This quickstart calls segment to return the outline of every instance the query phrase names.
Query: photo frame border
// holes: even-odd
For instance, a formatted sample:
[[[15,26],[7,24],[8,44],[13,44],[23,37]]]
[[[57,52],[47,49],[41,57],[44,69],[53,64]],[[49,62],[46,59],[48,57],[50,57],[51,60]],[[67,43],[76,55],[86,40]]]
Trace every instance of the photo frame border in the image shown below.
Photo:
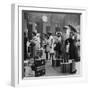
[[[82,53],[83,51],[81,43],[83,42],[82,32],[85,30],[86,30],[86,18],[87,12],[86,8],[82,8],[70,7],[72,8],[68,7],[64,7],[66,6],[60,8],[46,7],[40,7],[32,6],[25,4],[12,4],[11,9],[11,85],[14,86],[23,86],[38,85],[44,85],[47,81],[48,85],[52,80],[53,78],[54,80],[55,81],[60,80],[59,83],[78,82],[83,82],[81,81],[85,82],[87,77],[86,72],[87,74],[87,69],[86,64],[84,59],[83,61],[83,53]],[[80,23],[81,21],[80,29],[81,27],[80,35],[81,35],[80,37],[81,41],[80,46],[81,44],[81,52],[80,50],[81,58],[81,68],[80,72],[81,71],[80,75],[76,76],[77,75],[60,76],[56,77],[58,76],[41,77],[35,77],[27,79],[22,79],[22,20],[21,16],[22,14],[22,10],[34,10],[39,11],[37,10],[44,11],[60,12],[73,13],[79,13],[83,14],[81,16]],[[39,80],[43,81],[41,83],[37,83],[38,81]],[[45,83],[43,80],[43,79],[46,81]],[[73,79],[74,77],[74,81]]]

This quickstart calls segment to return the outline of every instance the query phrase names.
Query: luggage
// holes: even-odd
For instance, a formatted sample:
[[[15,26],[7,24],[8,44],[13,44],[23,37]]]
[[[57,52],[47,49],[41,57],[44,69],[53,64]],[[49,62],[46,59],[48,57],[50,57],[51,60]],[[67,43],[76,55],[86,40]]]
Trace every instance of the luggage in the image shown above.
[[[45,75],[45,59],[35,59],[35,64],[34,62],[35,66],[35,77],[36,77],[40,76]]]
[[[45,65],[40,65],[42,66],[35,67],[35,77],[36,77],[40,76],[45,75]]]
[[[63,59],[59,59],[55,60],[52,60],[52,66],[57,67],[61,66],[61,64],[63,61]]]
[[[68,73],[73,74],[71,73],[76,73],[76,71],[75,62],[73,61],[68,61],[70,62],[65,62],[61,63],[61,72],[64,73]]]
[[[41,69],[43,70],[35,71],[35,77],[37,77],[45,75],[45,69]]]
[[[45,65],[45,59],[35,59],[34,64],[35,64],[35,68],[36,67],[40,66]]]
[[[66,62],[67,63],[61,63],[61,72],[64,73],[69,73],[70,71],[70,63]]]
[[[40,57],[43,55],[43,51],[41,50],[35,50],[35,56]]]

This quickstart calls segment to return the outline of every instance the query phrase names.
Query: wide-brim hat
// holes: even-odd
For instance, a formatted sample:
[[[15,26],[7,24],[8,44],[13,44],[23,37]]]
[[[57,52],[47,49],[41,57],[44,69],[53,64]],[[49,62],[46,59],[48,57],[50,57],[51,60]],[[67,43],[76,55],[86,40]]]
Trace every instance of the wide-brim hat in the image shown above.
[[[77,31],[74,26],[70,25],[67,25],[70,27],[71,31],[76,32],[77,32]]]
[[[68,26],[64,26],[63,29],[67,29],[70,28],[72,30],[70,31],[76,32],[77,32],[77,31],[73,25],[66,25]]]
[[[68,24],[67,26],[64,26],[63,29],[68,29],[69,28]]]

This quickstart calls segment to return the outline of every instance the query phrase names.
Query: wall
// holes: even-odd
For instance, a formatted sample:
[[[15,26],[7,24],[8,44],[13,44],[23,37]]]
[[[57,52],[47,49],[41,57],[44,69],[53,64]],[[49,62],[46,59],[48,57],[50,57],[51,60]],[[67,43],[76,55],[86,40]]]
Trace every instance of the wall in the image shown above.
[[[72,14],[66,13],[68,14],[62,13],[52,13],[48,12],[50,13],[44,12],[35,12],[27,11],[23,11],[24,14],[25,12],[24,16],[27,16],[25,18],[28,18],[28,22],[37,23],[37,22],[42,23],[44,24],[42,24],[43,26],[43,33],[46,33],[47,32],[46,27],[49,26],[50,26],[50,29],[53,34],[55,34],[56,30],[55,29],[57,24],[57,28],[58,26],[63,33],[63,28],[66,24],[67,25],[71,24],[75,27],[80,25],[80,14]],[[24,18],[23,17],[23,23],[24,21],[23,27],[24,25],[24,31],[28,30],[27,29],[27,25]],[[47,22],[43,22],[42,17],[43,16],[45,16],[43,15],[47,16]]]

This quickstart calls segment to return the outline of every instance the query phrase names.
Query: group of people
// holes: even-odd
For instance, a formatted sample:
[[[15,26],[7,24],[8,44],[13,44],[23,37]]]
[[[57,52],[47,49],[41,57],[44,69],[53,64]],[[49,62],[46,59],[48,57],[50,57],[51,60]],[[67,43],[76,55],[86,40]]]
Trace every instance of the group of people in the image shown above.
[[[80,42],[80,38],[78,38],[77,34],[78,36],[78,34],[74,27],[71,25],[66,25],[68,26],[64,26],[63,30],[64,32],[62,33],[61,31],[57,31],[54,36],[53,36],[52,32],[48,32],[46,35],[45,33],[43,39],[41,39],[41,37],[40,33],[37,33],[37,30],[33,31],[32,34],[32,39],[30,40],[26,40],[26,38],[24,35],[24,56],[25,58],[23,59],[26,59],[27,55],[27,52],[29,52],[31,53],[27,56],[33,57],[35,57],[37,49],[38,50],[44,50],[44,52],[46,55],[46,60],[52,60],[61,58],[64,59],[65,62],[68,62],[69,59],[77,59],[79,57],[79,53],[80,43],[78,43],[78,41]],[[29,48],[30,47],[32,48]]]

